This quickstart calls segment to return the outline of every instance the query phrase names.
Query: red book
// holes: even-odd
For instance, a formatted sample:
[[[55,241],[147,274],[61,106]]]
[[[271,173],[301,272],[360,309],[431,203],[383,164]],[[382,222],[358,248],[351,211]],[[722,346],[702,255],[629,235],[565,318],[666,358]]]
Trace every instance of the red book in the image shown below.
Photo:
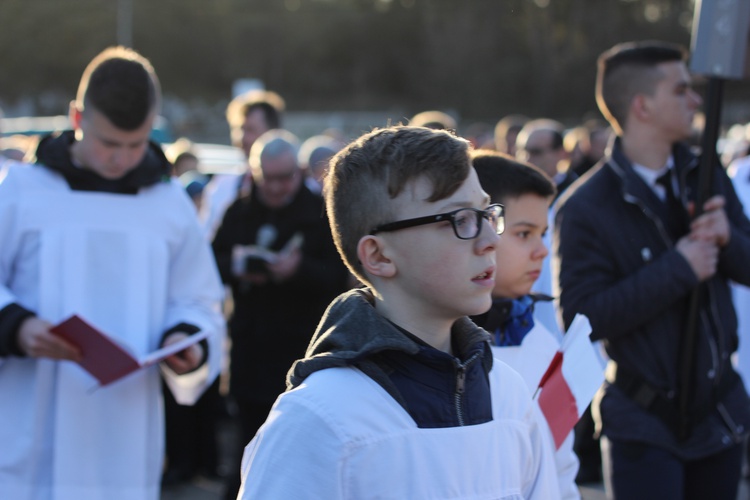
[[[97,380],[101,386],[105,386],[127,375],[156,363],[167,357],[184,349],[207,337],[210,332],[199,332],[168,346],[153,352],[141,359],[136,358],[124,347],[115,340],[93,326],[77,315],[74,315],[51,328],[51,332],[63,338],[80,349],[82,354],[82,359],[79,364]]]

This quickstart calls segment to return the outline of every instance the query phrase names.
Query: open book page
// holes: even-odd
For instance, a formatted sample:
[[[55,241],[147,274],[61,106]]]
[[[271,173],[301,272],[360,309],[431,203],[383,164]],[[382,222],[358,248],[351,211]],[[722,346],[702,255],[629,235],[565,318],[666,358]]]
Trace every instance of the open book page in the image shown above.
[[[296,232],[279,252],[280,255],[289,255],[293,251],[297,250],[301,248],[304,241],[304,235],[300,232]]]
[[[235,275],[240,276],[248,272],[262,272],[267,269],[265,264],[274,264],[280,257],[284,257],[301,248],[304,241],[304,235],[300,232],[296,232],[280,251],[275,252],[264,246],[260,245],[235,245],[232,250],[232,270]]]
[[[149,366],[156,363],[201,341],[209,336],[211,332],[207,331],[200,331],[198,332],[170,345],[164,347],[153,352],[141,359],[140,363],[142,367]]]
[[[254,245],[247,245],[243,246],[237,246],[241,261],[250,258],[256,258],[271,263],[275,261],[277,257],[276,253],[266,248]]]
[[[79,348],[82,354],[82,359],[79,364],[97,380],[101,386],[107,385],[129,374],[153,364],[200,341],[208,336],[210,332],[199,332],[186,338],[181,341],[153,352],[142,359],[138,359],[124,346],[87,322],[78,315],[74,315],[50,329],[52,333],[58,335]]]

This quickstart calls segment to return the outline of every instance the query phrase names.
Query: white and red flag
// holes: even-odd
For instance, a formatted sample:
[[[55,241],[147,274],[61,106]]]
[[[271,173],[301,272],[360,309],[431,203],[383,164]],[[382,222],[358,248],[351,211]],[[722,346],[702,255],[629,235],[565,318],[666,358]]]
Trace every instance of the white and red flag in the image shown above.
[[[555,354],[540,381],[537,389],[538,403],[548,423],[553,436],[556,448],[560,446],[588,406],[604,380],[604,371],[599,357],[589,338],[592,329],[587,318],[579,314],[574,319],[563,339],[559,349]]]

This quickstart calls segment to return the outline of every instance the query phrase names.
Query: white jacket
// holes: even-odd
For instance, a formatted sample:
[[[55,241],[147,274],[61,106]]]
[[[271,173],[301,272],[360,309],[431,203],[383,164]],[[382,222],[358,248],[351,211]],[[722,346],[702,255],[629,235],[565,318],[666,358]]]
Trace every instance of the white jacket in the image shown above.
[[[141,189],[136,195],[120,195],[97,192],[72,191],[60,174],[40,166],[7,169],[7,174],[0,182],[0,309],[15,302],[54,324],[75,313],[130,347],[139,358],[159,347],[164,331],[182,322],[217,333],[209,340],[209,362],[200,370],[180,377],[165,373],[177,400],[192,403],[219,372],[223,325],[219,305],[223,293],[213,257],[197,223],[194,210],[182,188],[174,182],[162,182]],[[142,370],[103,388],[94,389],[97,381],[73,362],[9,356],[0,360],[0,479],[0,498],[11,500],[156,500],[159,496],[163,449],[163,418],[160,374],[155,367]]]
[[[529,355],[519,357],[521,346],[502,347],[498,346],[492,346],[493,354],[497,360],[503,361],[521,374],[530,392],[534,393],[552,358],[560,346],[556,337],[540,322],[535,322],[534,326],[525,336],[523,342],[525,347],[539,355],[533,359],[529,359]],[[554,454],[557,477],[561,498],[568,500],[579,500],[581,496],[575,480],[580,464],[578,458],[573,449],[574,439],[574,434],[572,430],[558,449],[554,450],[554,440],[547,421],[535,399],[534,403],[536,418],[545,435],[545,444]]]
[[[460,427],[420,429],[401,406],[377,383],[356,368],[331,368],[313,373],[297,388],[280,396],[265,423],[245,450],[242,466],[243,485],[239,498],[246,499],[445,499],[553,499],[559,497],[551,456],[543,453],[545,437],[534,415],[534,405],[519,375],[499,361],[490,372],[493,420],[484,424]]]

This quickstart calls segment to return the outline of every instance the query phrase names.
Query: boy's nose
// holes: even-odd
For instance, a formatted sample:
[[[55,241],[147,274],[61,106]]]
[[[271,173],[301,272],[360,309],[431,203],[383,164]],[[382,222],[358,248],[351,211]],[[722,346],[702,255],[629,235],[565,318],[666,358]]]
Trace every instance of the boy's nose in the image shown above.
[[[487,220],[483,218],[483,224],[485,225],[482,229],[477,239],[477,244],[481,253],[487,250],[494,250],[500,239],[500,235],[498,235],[494,226]]]
[[[534,250],[533,255],[532,253],[533,258],[538,259],[542,259],[546,258],[549,253],[549,249],[547,247],[544,243],[540,241],[538,245]]]

